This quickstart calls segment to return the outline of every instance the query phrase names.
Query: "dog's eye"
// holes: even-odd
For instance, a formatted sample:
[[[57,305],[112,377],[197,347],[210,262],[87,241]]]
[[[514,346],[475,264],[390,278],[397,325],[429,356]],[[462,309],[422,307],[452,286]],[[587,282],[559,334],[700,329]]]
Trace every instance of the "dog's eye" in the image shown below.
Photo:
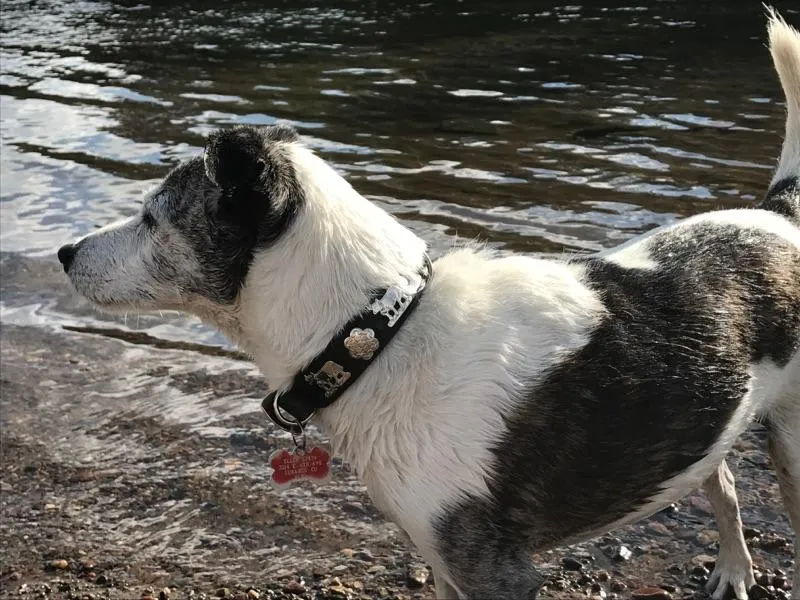
[[[149,229],[153,229],[156,225],[156,220],[150,212],[145,211],[142,215],[142,221],[145,226]]]

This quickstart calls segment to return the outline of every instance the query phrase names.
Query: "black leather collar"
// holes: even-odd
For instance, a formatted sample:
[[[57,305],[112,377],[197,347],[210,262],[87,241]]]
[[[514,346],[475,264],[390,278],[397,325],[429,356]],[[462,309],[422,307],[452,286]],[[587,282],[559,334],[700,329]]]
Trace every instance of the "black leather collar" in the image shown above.
[[[279,427],[294,434],[301,435],[303,426],[317,410],[329,406],[342,395],[379,355],[415,308],[432,274],[432,265],[426,253],[424,264],[420,271],[421,280],[418,289],[413,293],[409,293],[396,286],[378,290],[371,296],[369,305],[360,313],[348,322],[331,341],[322,353],[318,355],[295,377],[291,388],[283,393],[273,392],[267,395],[262,402],[262,407],[269,418]]]

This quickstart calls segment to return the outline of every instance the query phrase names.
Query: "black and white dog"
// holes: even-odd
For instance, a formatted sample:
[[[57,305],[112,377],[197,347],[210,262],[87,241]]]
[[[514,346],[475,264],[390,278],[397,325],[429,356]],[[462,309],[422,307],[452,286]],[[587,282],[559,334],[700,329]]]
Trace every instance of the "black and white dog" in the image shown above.
[[[726,452],[754,418],[768,423],[771,454],[794,531],[800,531],[800,34],[772,13],[769,23],[771,52],[787,98],[788,116],[781,160],[761,208],[710,212],[660,228],[601,254],[549,260],[515,256],[496,259],[475,248],[459,248],[436,261],[426,288],[390,343],[336,401],[314,415],[340,455],[353,465],[378,507],[404,530],[433,569],[439,598],[535,598],[542,579],[531,563],[531,553],[586,539],[651,514],[702,485],[714,509],[720,533],[720,553],[708,588],[718,600],[730,591],[743,600],[754,580]],[[145,200],[142,213],[61,248],[58,255],[75,289],[99,307],[118,311],[174,309],[191,313],[219,328],[253,357],[273,390],[290,392],[302,372],[372,300],[376,289],[395,289],[411,298],[418,286],[427,248],[421,239],[356,192],[338,173],[301,144],[294,129],[277,127],[227,129],[210,135],[204,155],[176,167]],[[350,373],[328,371],[327,384],[336,387]],[[800,599],[800,584],[795,583],[792,599]]]

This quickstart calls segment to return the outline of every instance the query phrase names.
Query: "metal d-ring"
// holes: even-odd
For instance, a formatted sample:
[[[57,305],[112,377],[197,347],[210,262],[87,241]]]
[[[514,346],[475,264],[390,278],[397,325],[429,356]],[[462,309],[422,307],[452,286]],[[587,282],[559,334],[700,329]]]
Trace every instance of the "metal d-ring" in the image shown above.
[[[292,435],[296,445],[300,446],[295,438],[299,436],[305,446],[305,434],[304,425],[315,415],[312,413],[305,419],[301,420],[295,417],[280,407],[279,402],[281,394],[274,393],[271,405],[266,405],[262,402],[262,406],[269,419],[285,431],[289,432]]]

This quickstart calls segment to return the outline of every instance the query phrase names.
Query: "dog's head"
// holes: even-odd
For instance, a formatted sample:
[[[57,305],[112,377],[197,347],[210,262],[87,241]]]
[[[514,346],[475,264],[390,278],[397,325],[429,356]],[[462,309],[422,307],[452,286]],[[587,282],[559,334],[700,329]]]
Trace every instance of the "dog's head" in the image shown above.
[[[299,139],[293,128],[280,125],[267,128],[242,127],[219,131],[209,136],[203,156],[188,161],[173,169],[145,200],[138,215],[99,230],[59,250],[58,257],[76,290],[101,309],[116,311],[173,309],[193,311],[191,307],[200,305],[225,307],[234,303],[246,279],[254,253],[276,240],[291,227],[303,201],[302,191],[297,183],[291,157],[291,146]]]

